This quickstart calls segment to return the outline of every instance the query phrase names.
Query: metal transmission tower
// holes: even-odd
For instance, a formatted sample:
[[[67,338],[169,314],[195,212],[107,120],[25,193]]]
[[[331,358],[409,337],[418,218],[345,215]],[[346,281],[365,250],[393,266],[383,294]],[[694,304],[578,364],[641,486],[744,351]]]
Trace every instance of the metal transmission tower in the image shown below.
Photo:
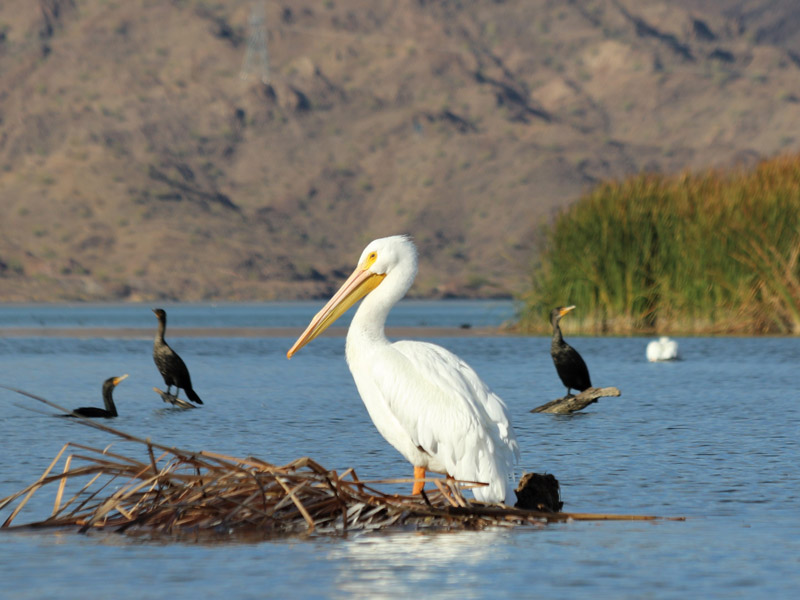
[[[264,6],[262,1],[257,1],[253,3],[248,23],[249,25],[249,37],[247,50],[240,73],[241,79],[247,79],[251,72],[256,71],[256,62],[260,63],[258,70],[261,80],[264,84],[268,84],[270,80],[268,51],[267,46],[268,37],[265,22]]]

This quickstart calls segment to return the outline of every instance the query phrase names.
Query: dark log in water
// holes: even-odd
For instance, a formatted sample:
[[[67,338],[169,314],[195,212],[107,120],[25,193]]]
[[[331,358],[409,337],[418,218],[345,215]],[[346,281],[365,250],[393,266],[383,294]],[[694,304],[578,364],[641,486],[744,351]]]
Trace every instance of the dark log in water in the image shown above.
[[[535,408],[530,411],[536,413],[569,414],[578,411],[595,402],[602,397],[610,397],[621,396],[621,391],[615,387],[596,388],[592,387],[576,395],[566,396],[552,401]]]
[[[552,474],[524,473],[515,491],[517,498],[515,508],[556,513],[561,511],[563,504],[560,498],[560,486],[558,481]]]
[[[191,408],[198,408],[192,404],[188,401],[177,397],[162,390],[158,388],[154,387],[153,390],[159,394],[162,400],[166,403],[168,403],[180,408],[188,409]]]

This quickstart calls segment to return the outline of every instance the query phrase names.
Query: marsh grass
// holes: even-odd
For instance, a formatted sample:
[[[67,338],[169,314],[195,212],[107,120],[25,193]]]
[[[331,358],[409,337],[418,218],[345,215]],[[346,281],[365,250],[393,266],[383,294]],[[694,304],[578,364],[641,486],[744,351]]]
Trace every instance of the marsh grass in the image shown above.
[[[520,316],[520,329],[541,332],[549,327],[547,316],[554,306],[572,304],[579,306],[582,331],[597,333],[667,332],[680,333],[800,333],[800,155],[766,160],[750,171],[709,171],[672,177],[644,174],[619,182],[603,182],[558,217],[546,233],[540,261],[532,270],[532,284]]]

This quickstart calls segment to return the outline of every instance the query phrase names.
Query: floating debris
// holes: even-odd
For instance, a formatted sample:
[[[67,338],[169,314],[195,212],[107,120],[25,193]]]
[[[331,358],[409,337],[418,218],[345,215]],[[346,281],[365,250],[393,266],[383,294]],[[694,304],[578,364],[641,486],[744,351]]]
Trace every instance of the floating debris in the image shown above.
[[[158,393],[162,400],[166,403],[172,404],[174,406],[185,409],[199,408],[186,400],[180,398],[174,395],[168,393],[154,386],[153,389],[157,393]]]
[[[556,478],[551,474],[524,473],[515,491],[517,498],[516,508],[551,512],[555,513],[561,511],[563,504],[560,498],[560,485]]]
[[[602,388],[590,387],[576,395],[569,395],[546,403],[531,410],[530,412],[539,413],[570,414],[580,410],[604,397],[618,397],[622,394],[619,389],[615,387],[606,387]]]
[[[65,444],[37,481],[0,501],[0,511],[11,510],[1,528],[77,528],[79,532],[100,531],[122,532],[132,535],[183,540],[212,539],[257,539],[310,534],[343,536],[355,532],[417,529],[446,531],[526,526],[574,520],[655,520],[654,516],[563,513],[486,504],[466,499],[461,491],[481,484],[441,478],[426,478],[429,489],[420,496],[403,496],[379,490],[377,485],[412,484],[414,479],[359,480],[353,468],[337,473],[306,457],[279,467],[254,457],[238,458],[207,451],[195,452],[169,447],[122,432],[95,421],[79,418],[79,422],[144,446],[143,460],[111,451],[111,447],[97,448],[72,442]],[[44,487],[54,491],[53,508],[49,516],[20,525],[14,523],[34,494]],[[545,478],[551,498],[555,488],[556,511],[561,506],[555,477],[531,475],[538,485]],[[56,404],[20,390],[12,390],[60,409]],[[522,497],[529,494],[525,480],[518,489]],[[545,507],[537,498],[533,505]]]

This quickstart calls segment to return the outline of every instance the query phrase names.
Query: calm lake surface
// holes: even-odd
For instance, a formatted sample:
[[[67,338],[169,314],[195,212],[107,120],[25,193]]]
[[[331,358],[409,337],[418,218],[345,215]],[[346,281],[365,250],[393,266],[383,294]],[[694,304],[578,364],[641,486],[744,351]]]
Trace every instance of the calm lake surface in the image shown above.
[[[795,598],[800,588],[800,400],[796,380],[800,363],[799,338],[678,338],[682,361],[653,364],[645,361],[646,338],[567,338],[587,360],[594,385],[620,387],[623,396],[604,399],[572,417],[532,414],[528,410],[564,394],[549,355],[549,337],[427,335],[421,328],[412,337],[439,343],[463,357],[508,404],[523,454],[520,471],[553,472],[561,483],[565,511],[684,516],[686,521],[565,523],[530,529],[460,533],[355,534],[346,539],[298,538],[256,543],[151,543],[114,534],[83,535],[69,531],[0,532],[3,598],[116,598],[323,598],[529,598]],[[238,305],[167,305],[170,328],[208,328],[208,335],[166,335],[185,360],[205,405],[197,411],[167,409],[151,388],[164,385],[150,357],[156,321],[148,306],[0,306],[0,384],[24,389],[68,407],[102,405],[100,387],[105,377],[130,373],[114,393],[120,415],[111,425],[136,435],[183,448],[256,456],[279,465],[307,455],[331,469],[355,468],[361,478],[409,477],[410,465],[377,434],[359,398],[344,359],[344,339],[337,336],[320,337],[288,361],[284,354],[322,303]],[[67,441],[136,454],[141,450],[102,432],[26,409],[50,409],[0,388],[2,455],[0,459],[0,498],[36,480]],[[406,302],[396,308],[389,325],[401,327],[496,327],[514,315],[509,302]],[[297,327],[289,337],[227,337],[215,329],[248,327]],[[45,516],[55,489],[34,497],[35,514],[23,512],[15,524]],[[109,328],[101,337],[43,335],[58,328]],[[15,328],[41,328],[43,334],[14,335]],[[141,334],[114,335],[120,326],[141,330]]]

